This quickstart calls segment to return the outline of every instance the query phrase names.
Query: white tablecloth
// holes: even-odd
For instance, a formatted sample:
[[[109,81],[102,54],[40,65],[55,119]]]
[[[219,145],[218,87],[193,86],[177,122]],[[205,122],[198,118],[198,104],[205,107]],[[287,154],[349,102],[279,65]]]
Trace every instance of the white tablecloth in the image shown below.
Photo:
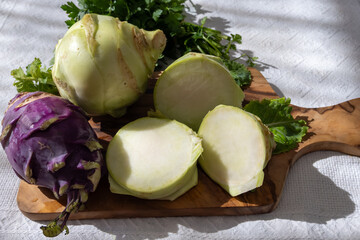
[[[293,104],[305,107],[314,107],[325,106],[360,97],[360,2],[353,0],[293,0],[261,1],[245,0],[239,1],[193,0],[195,6],[190,6],[188,19],[194,21],[208,15],[207,25],[227,33],[240,33],[243,37],[243,44],[239,47],[249,54],[259,57],[258,68],[279,94],[291,98]],[[281,200],[276,210],[268,214],[245,216],[217,217],[191,217],[128,219],[107,219],[76,221],[69,221],[70,235],[61,235],[58,239],[235,239],[360,239],[360,158],[335,152],[322,151],[309,154],[301,158],[290,170]],[[33,0],[0,0],[0,116],[1,120],[8,102],[16,93],[10,71],[20,66],[24,67],[36,57],[40,58],[44,63],[48,63],[53,55],[54,46],[67,30],[65,23],[67,16],[59,7],[67,1]],[[16,204],[16,195],[19,182],[7,161],[3,149],[0,154],[0,239],[43,239],[39,227],[46,222],[31,221],[22,215]]]

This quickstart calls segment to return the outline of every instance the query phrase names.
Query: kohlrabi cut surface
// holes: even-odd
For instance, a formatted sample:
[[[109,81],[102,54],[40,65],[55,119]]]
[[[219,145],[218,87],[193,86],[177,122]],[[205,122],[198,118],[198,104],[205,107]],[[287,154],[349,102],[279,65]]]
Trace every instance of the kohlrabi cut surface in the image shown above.
[[[198,133],[202,140],[204,151],[199,160],[200,165],[210,178],[211,178],[227,191],[230,195],[235,196],[256,188],[262,185],[264,176],[263,169],[271,157],[272,151],[275,145],[272,135],[264,124],[261,123],[261,120],[254,115],[236,107],[231,106],[219,105],[207,114],[201,124]]]
[[[197,160],[202,151],[201,140],[194,131],[185,125],[174,120],[145,117],[136,120],[126,125],[118,131],[110,143],[107,151],[106,158],[107,166],[109,173],[110,190],[114,193],[124,194],[146,199],[164,199],[173,200],[197,184]]]
[[[154,91],[154,103],[156,111],[170,119],[174,119],[187,125],[196,131],[206,113],[218,105],[221,104],[241,107],[244,96],[244,94],[240,87],[236,84],[230,73],[217,57],[207,55],[198,53],[188,53],[171,64],[162,74],[157,81]]]

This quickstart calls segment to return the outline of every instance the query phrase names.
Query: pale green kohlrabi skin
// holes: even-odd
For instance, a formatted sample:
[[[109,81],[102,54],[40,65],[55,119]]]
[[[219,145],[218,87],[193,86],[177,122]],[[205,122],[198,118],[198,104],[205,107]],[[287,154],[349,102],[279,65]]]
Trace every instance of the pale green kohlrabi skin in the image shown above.
[[[185,125],[174,120],[146,117],[140,118],[126,125],[120,129],[111,141],[108,147],[106,155],[106,164],[108,169],[110,188],[111,192],[119,194],[131,195],[139,198],[148,199],[174,200],[186,192],[198,183],[197,160],[202,152],[201,140],[194,131]]]
[[[200,126],[198,134],[203,140],[203,145],[204,151],[199,160],[200,165],[210,178],[216,182],[233,197],[256,188],[263,184],[264,174],[263,170],[270,159],[276,144],[271,133],[258,117],[239,108],[231,106],[220,105],[206,115]]]
[[[191,52],[178,59],[169,66],[165,70],[159,78],[154,89],[154,103],[156,111],[155,114],[179,121],[187,125],[197,131],[204,116],[217,105],[221,104],[241,107],[244,98],[244,94],[240,87],[238,86],[228,70],[222,63],[220,58],[204,54]]]
[[[58,43],[55,52],[55,61],[52,72],[54,81],[59,90],[61,96],[79,106],[90,115],[102,115],[109,114],[116,117],[123,115],[126,111],[126,107],[135,102],[142,93],[146,90],[148,77],[152,75],[156,62],[164,49],[166,44],[166,38],[161,30],[151,31],[146,31],[126,22],[119,21],[119,19],[107,16],[92,14],[86,14],[83,18],[72,26]]]

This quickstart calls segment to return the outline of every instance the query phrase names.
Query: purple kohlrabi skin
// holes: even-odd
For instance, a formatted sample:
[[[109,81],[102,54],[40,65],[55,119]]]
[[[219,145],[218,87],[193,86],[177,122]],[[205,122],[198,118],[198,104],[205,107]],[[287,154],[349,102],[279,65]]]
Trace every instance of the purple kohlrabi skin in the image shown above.
[[[17,175],[29,183],[45,187],[51,189],[56,197],[71,193],[72,198],[77,198],[79,202],[86,202],[88,194],[96,189],[103,171],[104,171],[104,163],[101,151],[101,147],[95,133],[88,122],[88,118],[81,109],[63,98],[52,95],[39,92],[18,94],[15,98],[11,100],[2,122],[2,126],[1,143],[5,151],[9,161]]]

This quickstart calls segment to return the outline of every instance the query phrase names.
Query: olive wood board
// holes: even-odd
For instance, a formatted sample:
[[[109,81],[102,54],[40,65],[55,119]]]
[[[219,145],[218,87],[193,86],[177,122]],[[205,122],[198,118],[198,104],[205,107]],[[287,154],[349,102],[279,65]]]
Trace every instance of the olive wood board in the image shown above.
[[[304,108],[293,106],[292,115],[298,119],[303,119],[308,122],[309,130],[303,141],[294,150],[277,155],[273,155],[267,166],[264,170],[265,174],[263,185],[255,190],[242,194],[236,197],[232,197],[209,178],[198,166],[199,180],[197,185],[189,191],[174,201],[160,200],[146,200],[124,195],[110,193],[106,175],[103,177],[96,191],[90,194],[84,209],[70,215],[70,219],[126,218],[131,217],[156,217],[189,216],[241,215],[267,213],[276,208],[279,202],[286,178],[290,168],[298,158],[307,153],[319,150],[328,150],[337,151],[352,155],[360,156],[360,97],[334,106],[317,108]],[[17,199],[18,206],[24,215],[33,220],[52,220],[63,210],[66,203],[66,196],[56,200],[51,191],[20,181]],[[150,80],[147,92],[133,105],[128,109],[128,113],[122,118],[116,119],[109,117],[96,117],[91,119],[90,123],[97,133],[105,150],[109,141],[121,126],[139,117],[146,116],[148,111],[153,108],[152,92],[158,75],[154,74]],[[250,86],[245,89],[245,103],[251,100],[273,99],[278,97],[267,81],[260,72],[253,68],[249,68],[251,72],[253,80]]]

